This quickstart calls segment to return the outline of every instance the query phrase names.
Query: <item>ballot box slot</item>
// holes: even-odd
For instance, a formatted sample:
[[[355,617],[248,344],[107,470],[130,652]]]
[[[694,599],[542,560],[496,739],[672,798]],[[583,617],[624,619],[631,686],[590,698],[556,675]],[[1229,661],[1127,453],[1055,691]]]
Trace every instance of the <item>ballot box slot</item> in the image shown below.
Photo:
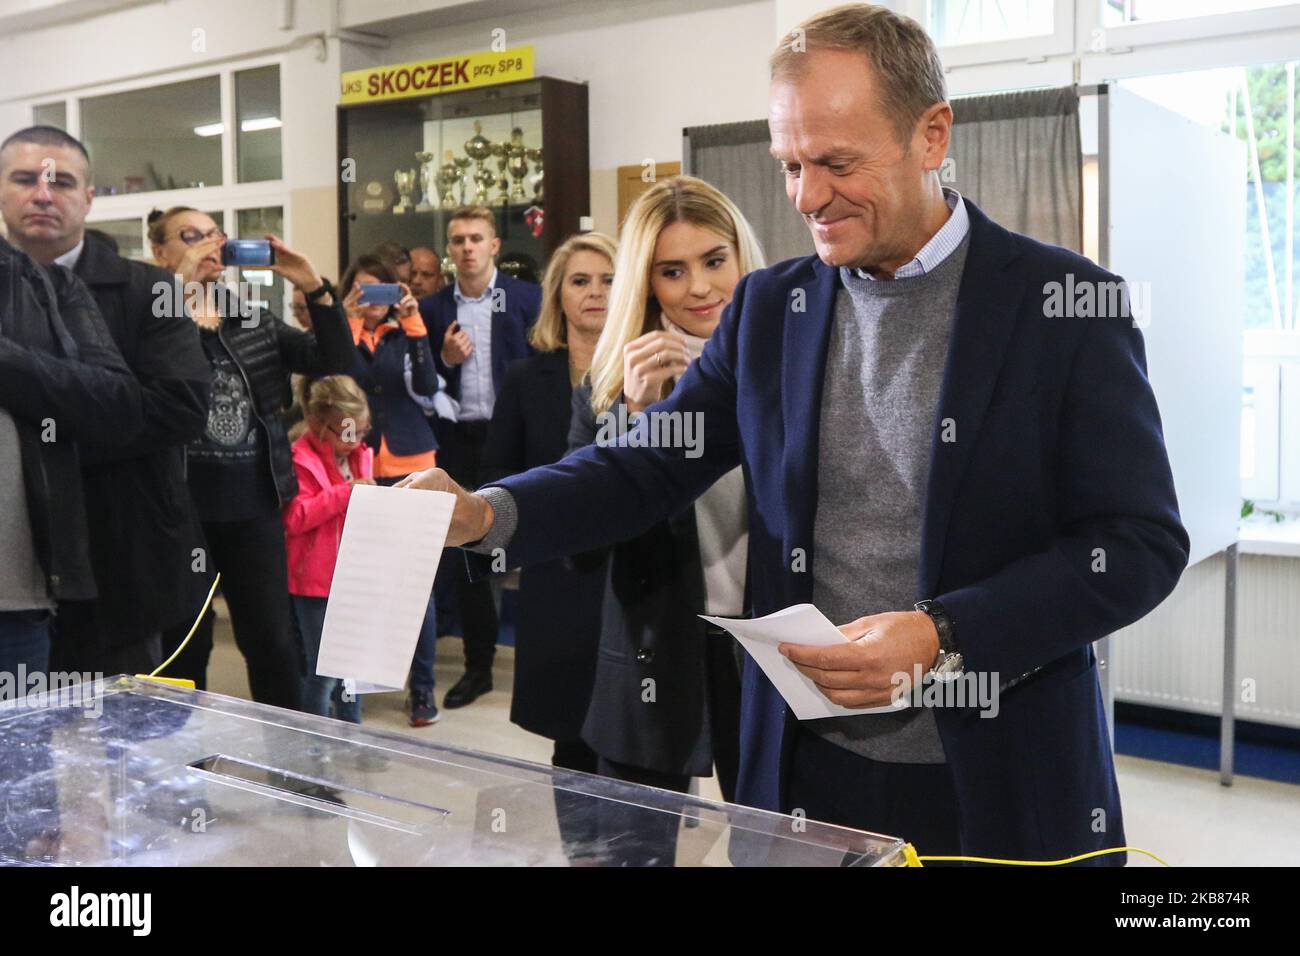
[[[401,798],[386,796],[305,774],[297,774],[284,769],[263,765],[222,754],[213,754],[186,764],[190,771],[213,782],[328,813],[412,834],[426,833],[445,824],[450,813],[448,809]]]

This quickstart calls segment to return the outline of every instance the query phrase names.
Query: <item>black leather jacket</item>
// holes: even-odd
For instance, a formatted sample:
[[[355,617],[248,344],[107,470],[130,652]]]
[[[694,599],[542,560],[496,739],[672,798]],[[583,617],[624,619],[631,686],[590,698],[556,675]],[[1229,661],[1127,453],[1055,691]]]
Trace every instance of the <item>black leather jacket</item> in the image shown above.
[[[52,597],[59,600],[82,600],[97,596],[89,554],[79,446],[113,445],[134,440],[142,426],[142,391],[119,354],[86,286],[66,269],[56,266],[45,269],[0,237],[0,405],[13,417],[19,438],[24,483],[34,546]]]
[[[309,333],[290,327],[267,311],[244,318],[236,314],[223,319],[217,333],[244,376],[258,421],[266,429],[272,474],[281,506],[288,504],[297,494],[298,486],[282,411],[292,405],[289,374],[297,373],[315,376],[346,374],[351,368],[356,352],[346,315],[340,303],[336,301],[330,306],[308,303],[314,332]]]

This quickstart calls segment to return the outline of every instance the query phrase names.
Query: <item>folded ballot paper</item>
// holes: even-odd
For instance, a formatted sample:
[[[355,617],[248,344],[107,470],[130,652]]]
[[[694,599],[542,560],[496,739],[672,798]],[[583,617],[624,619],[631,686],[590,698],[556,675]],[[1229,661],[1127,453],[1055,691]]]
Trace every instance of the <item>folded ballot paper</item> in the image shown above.
[[[403,489],[373,485],[356,485],[352,489],[326,611],[316,673],[321,676],[342,678],[352,694],[400,690],[406,681],[451,520],[456,496],[445,492]]]
[[[799,720],[895,712],[900,708],[890,705],[873,708],[848,708],[831,702],[818,689],[815,683],[778,651],[778,644],[785,643],[824,646],[846,643],[848,639],[812,604],[797,604],[757,619],[734,619],[699,615],[705,620],[730,632],[751,656],[781,695]]]

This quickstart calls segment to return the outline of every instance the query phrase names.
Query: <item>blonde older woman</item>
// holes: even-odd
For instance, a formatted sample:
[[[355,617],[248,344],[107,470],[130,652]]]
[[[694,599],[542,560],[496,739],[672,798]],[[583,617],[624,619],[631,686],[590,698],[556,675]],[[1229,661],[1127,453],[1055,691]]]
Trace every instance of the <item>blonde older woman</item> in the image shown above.
[[[567,451],[572,389],[585,375],[605,322],[614,273],[615,241],[600,233],[588,233],[571,237],[553,253],[542,283],[543,298],[539,316],[530,333],[530,344],[540,353],[512,364],[495,405],[484,455],[485,478],[494,480],[560,459]],[[600,630],[600,610],[605,578],[603,556],[579,564],[561,559],[525,567],[521,573],[511,720],[521,727],[554,740],[553,766],[595,773],[597,756],[581,739],[582,724],[592,692]],[[581,858],[595,831],[576,827],[576,815],[565,812],[563,792],[557,791],[557,815],[566,845],[574,859]]]

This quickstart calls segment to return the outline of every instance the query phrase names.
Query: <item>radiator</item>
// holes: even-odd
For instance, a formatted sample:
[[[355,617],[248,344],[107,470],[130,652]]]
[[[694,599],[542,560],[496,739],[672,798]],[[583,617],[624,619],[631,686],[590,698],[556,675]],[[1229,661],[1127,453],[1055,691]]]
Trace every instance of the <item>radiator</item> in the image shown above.
[[[1118,632],[1111,644],[1115,700],[1218,716],[1221,712],[1225,557],[1219,553],[1188,569],[1171,596],[1143,620]],[[1238,571],[1237,700],[1235,712],[1238,718],[1300,729],[1300,558],[1242,553]]]

